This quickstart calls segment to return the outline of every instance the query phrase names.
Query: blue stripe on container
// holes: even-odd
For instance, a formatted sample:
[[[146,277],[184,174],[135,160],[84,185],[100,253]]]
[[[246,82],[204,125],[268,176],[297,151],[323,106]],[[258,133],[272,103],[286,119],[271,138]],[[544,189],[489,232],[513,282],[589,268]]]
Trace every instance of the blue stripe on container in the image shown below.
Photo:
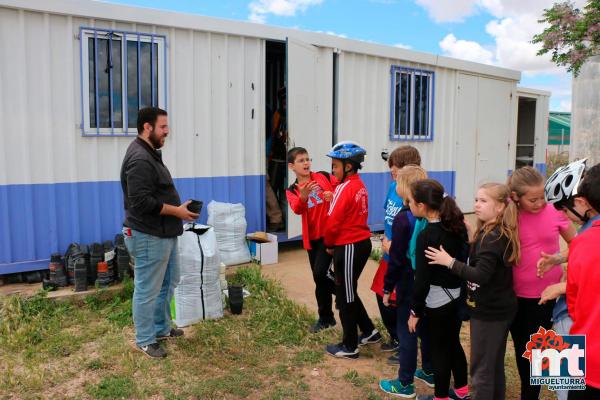
[[[122,193],[120,181],[92,182],[24,185],[8,185],[0,186],[0,216],[2,220],[0,227],[0,274],[42,269],[47,267],[50,254],[56,252],[64,253],[71,242],[88,243],[111,240],[120,232],[124,216]],[[246,208],[246,216],[249,231],[264,230],[265,224],[264,190],[256,190],[265,186],[265,177],[261,175],[249,176],[174,179],[182,201],[192,198],[205,201],[205,205],[199,221],[205,223],[207,219],[206,207],[210,200],[244,204]]]
[[[546,164],[544,163],[537,163],[536,162],[535,167],[544,177],[546,176],[547,168]]]
[[[47,268],[50,254],[54,252],[64,253],[71,242],[88,244],[112,239],[120,231],[124,215],[121,186],[119,181],[91,182],[0,186],[0,274],[28,271]],[[266,210],[264,189],[265,175],[248,176],[191,178],[177,178],[175,182],[182,201],[192,198],[204,201],[205,205],[200,217],[200,222],[205,223],[207,219],[207,206],[210,200],[245,204],[248,231],[264,230]],[[362,178],[369,192],[369,223],[373,230],[382,230],[384,215],[383,204],[391,178],[388,172],[378,173],[361,173]],[[433,171],[428,174],[443,184],[449,194],[455,195],[455,171]]]
[[[369,217],[368,222],[372,230],[383,230],[384,216],[384,211],[383,207],[389,186],[391,182],[391,175],[388,171],[383,173],[362,173],[360,174],[367,188],[369,197]],[[447,193],[453,196],[455,195],[455,171],[428,171],[429,177],[437,180],[443,185]]]

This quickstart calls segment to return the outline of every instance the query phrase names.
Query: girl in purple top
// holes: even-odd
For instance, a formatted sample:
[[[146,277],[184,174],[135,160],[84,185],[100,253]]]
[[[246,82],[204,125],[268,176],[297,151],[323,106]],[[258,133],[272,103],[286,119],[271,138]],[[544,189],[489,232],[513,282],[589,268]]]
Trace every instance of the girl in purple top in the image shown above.
[[[544,200],[544,179],[538,171],[529,166],[517,169],[508,179],[512,200],[517,204],[519,212],[518,226],[521,255],[520,261],[513,269],[513,286],[517,298],[518,310],[510,329],[514,344],[516,361],[521,381],[521,400],[539,399],[540,387],[529,385],[530,375],[530,364],[528,359],[521,357],[531,336],[541,326],[547,329],[552,329],[552,314],[554,302],[540,303],[541,295],[545,288],[560,281],[563,273],[561,265],[554,265],[542,278],[537,275],[537,264],[543,261],[542,255],[557,253],[560,248],[559,239],[561,235],[568,244],[576,234],[575,229],[565,216]]]

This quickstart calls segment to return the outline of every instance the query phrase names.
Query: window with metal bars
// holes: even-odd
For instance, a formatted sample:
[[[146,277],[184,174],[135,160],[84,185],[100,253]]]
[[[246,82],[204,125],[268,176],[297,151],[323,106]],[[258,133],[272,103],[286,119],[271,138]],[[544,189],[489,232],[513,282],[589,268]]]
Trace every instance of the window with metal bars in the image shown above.
[[[391,66],[391,106],[390,139],[395,140],[416,140],[431,141],[433,138],[435,75],[433,71],[397,66]]]
[[[137,114],[139,109],[150,106],[166,108],[166,36],[145,33],[89,28],[80,28],[81,48],[82,133],[86,136],[110,136],[137,135]]]

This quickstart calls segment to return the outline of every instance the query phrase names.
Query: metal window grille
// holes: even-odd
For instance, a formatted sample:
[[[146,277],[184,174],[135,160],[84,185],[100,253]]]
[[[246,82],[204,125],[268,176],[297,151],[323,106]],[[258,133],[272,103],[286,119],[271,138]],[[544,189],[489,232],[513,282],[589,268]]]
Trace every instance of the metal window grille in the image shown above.
[[[397,66],[391,66],[391,84],[390,139],[397,140],[431,141],[433,138],[435,75],[433,71]]]
[[[86,136],[123,136],[136,134],[137,114],[140,108],[151,106],[166,108],[167,81],[166,76],[166,36],[147,33],[89,28],[80,27],[81,50],[82,134]]]

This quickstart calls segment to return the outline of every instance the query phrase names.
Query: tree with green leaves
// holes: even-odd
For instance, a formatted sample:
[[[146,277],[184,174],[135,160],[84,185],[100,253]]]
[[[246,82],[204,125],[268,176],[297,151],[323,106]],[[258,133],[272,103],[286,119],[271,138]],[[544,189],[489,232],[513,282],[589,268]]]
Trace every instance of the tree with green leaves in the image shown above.
[[[543,19],[538,21],[549,25],[543,32],[534,36],[532,43],[541,43],[542,47],[537,54],[542,55],[551,52],[553,62],[560,66],[566,66],[569,72],[573,72],[574,76],[578,75],[581,67],[589,57],[600,54],[600,0],[589,0],[582,10],[575,8],[574,4],[568,1],[556,3],[550,8],[544,10]]]

